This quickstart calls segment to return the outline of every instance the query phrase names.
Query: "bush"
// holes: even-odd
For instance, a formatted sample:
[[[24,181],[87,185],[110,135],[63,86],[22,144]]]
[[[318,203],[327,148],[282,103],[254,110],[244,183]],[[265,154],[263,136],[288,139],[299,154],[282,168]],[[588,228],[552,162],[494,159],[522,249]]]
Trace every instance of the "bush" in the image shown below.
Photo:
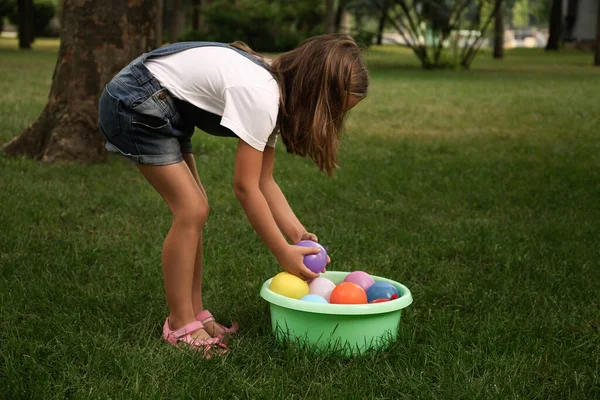
[[[289,31],[282,31],[277,35],[276,40],[276,51],[285,52],[293,49],[299,45],[303,41],[309,38],[300,34],[299,32],[295,31],[287,30]]]
[[[10,16],[14,13],[15,13],[16,7],[16,1],[14,0],[0,0],[0,33],[3,29],[4,21],[5,17]]]
[[[56,13],[56,6],[52,0],[35,0],[33,6],[33,11],[34,37],[40,37],[48,35],[47,29],[51,20],[52,20]],[[18,26],[18,13],[16,0],[0,0],[0,9],[2,9],[2,4],[6,3],[9,7],[12,2],[12,9],[8,16],[10,22],[16,26]]]
[[[358,45],[360,47],[364,49],[367,49],[373,44],[375,36],[375,33],[367,31],[357,31],[356,33],[352,34],[352,36],[355,41]]]
[[[225,0],[217,0],[203,11],[208,32],[204,33],[191,31],[183,35],[179,40],[230,42],[240,40],[246,43],[253,49],[260,52],[281,52],[291,50],[307,38],[322,31],[321,18],[316,18],[315,15],[319,16],[321,0],[310,0],[308,8],[305,3],[301,7],[293,2],[288,2],[284,0],[242,0],[235,3]]]
[[[7,16],[11,15],[15,12],[17,5],[16,0],[0,0],[0,19]]]
[[[52,0],[36,0],[34,3],[34,33],[36,37],[48,36],[48,30],[49,24],[56,14],[56,6]]]

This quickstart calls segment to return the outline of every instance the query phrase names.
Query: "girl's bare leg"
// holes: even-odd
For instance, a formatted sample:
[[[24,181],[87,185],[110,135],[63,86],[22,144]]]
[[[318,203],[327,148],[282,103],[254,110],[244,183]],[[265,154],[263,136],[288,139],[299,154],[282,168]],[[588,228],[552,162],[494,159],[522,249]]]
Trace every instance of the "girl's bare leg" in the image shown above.
[[[193,282],[192,285],[192,302],[195,315],[203,311],[202,294],[202,277],[203,257],[202,234],[200,235],[197,246],[197,250],[195,262]],[[207,205],[208,203],[207,196],[199,177],[194,157],[192,153],[183,153],[183,158],[202,193],[204,199]],[[205,325],[206,330],[211,336],[216,337],[221,331],[219,325],[213,322],[210,322]]]
[[[198,247],[201,242],[202,230],[208,216],[208,204],[205,195],[198,185],[185,162],[163,166],[137,165],[140,171],[167,203],[173,215],[173,222],[165,240],[162,251],[162,259],[163,273],[166,296],[170,311],[169,322],[171,329],[177,329],[187,324],[195,321],[195,313],[192,296],[192,291]],[[206,339],[211,336],[204,330],[199,330],[193,336],[200,339]]]

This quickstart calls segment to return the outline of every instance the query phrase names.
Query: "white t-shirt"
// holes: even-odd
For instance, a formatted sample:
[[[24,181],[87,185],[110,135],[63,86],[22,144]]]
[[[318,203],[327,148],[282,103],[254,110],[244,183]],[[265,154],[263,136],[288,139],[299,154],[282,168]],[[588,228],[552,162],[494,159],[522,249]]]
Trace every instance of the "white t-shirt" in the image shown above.
[[[208,46],[184,50],[170,55],[147,59],[144,64],[161,85],[175,97],[199,108],[222,117],[220,124],[234,132],[238,137],[257,150],[263,151],[266,145],[274,147],[276,142],[275,128],[279,106],[279,90],[277,82],[267,70],[230,48]]]

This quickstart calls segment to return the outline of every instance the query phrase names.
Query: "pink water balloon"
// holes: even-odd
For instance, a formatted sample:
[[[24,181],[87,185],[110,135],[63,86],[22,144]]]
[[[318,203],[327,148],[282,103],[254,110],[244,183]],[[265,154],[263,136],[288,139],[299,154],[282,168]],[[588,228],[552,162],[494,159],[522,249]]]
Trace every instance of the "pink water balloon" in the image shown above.
[[[320,296],[324,298],[328,301],[330,300],[330,296],[332,292],[336,286],[333,282],[328,279],[322,277],[318,277],[309,283],[309,290],[310,294],[315,294]]]
[[[367,273],[363,271],[354,271],[346,276],[343,282],[351,282],[356,284],[362,288],[366,292],[369,288],[369,287],[375,283],[374,279]]]

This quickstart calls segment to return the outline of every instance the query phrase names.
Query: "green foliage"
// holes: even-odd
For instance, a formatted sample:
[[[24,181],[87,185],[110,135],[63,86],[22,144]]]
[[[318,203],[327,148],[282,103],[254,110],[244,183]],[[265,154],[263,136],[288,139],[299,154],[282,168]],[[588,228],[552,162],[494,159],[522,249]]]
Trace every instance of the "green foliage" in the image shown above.
[[[345,9],[351,14],[354,24],[354,30],[361,32],[370,29],[365,26],[371,21],[380,16],[380,9],[377,4],[382,2],[382,0],[350,0],[345,5]]]
[[[14,13],[16,9],[16,0],[0,0],[0,18],[2,18],[10,15]]]
[[[530,14],[529,5],[529,0],[520,0],[515,3],[513,10],[513,23],[512,23],[515,28],[524,28],[529,26],[529,19]]]
[[[57,0],[35,0],[33,4],[33,15],[34,37],[40,37],[47,36],[50,34],[47,30],[49,23],[56,14],[57,8]],[[2,2],[4,2],[6,8],[13,8],[7,15],[11,23],[18,26],[18,15],[17,4],[15,0],[0,0],[0,13],[2,10]]]
[[[3,30],[4,22],[7,17],[14,13],[14,12],[16,8],[16,0],[0,0],[0,32]]]
[[[49,35],[47,30],[49,23],[56,13],[56,6],[55,1],[51,0],[36,0],[34,3],[34,28],[35,36],[39,37]]]
[[[508,21],[511,21],[514,28],[525,28],[531,26],[540,26],[547,27],[550,14],[551,1],[547,0],[504,0],[504,8]]]
[[[486,36],[486,32],[490,26],[495,13],[499,8],[500,0],[433,0],[424,2],[420,0],[387,0],[392,2],[392,6],[387,12],[392,25],[403,38],[402,44],[411,48],[424,69],[433,69],[446,68],[450,59],[445,53],[445,49],[450,48],[454,49],[454,56],[451,66],[455,68],[469,69]]]
[[[373,43],[376,35],[374,32],[366,31],[367,30],[362,30],[354,33],[352,35],[353,38],[360,47],[364,49],[368,49]]]
[[[300,2],[290,2],[283,0],[242,0],[235,3],[227,0],[217,0],[202,10],[207,28],[206,33],[196,32],[188,32],[180,40],[201,40],[225,42],[240,40],[245,42],[256,51],[270,52],[290,50],[309,37],[322,32],[323,8],[320,0],[312,0]]]

